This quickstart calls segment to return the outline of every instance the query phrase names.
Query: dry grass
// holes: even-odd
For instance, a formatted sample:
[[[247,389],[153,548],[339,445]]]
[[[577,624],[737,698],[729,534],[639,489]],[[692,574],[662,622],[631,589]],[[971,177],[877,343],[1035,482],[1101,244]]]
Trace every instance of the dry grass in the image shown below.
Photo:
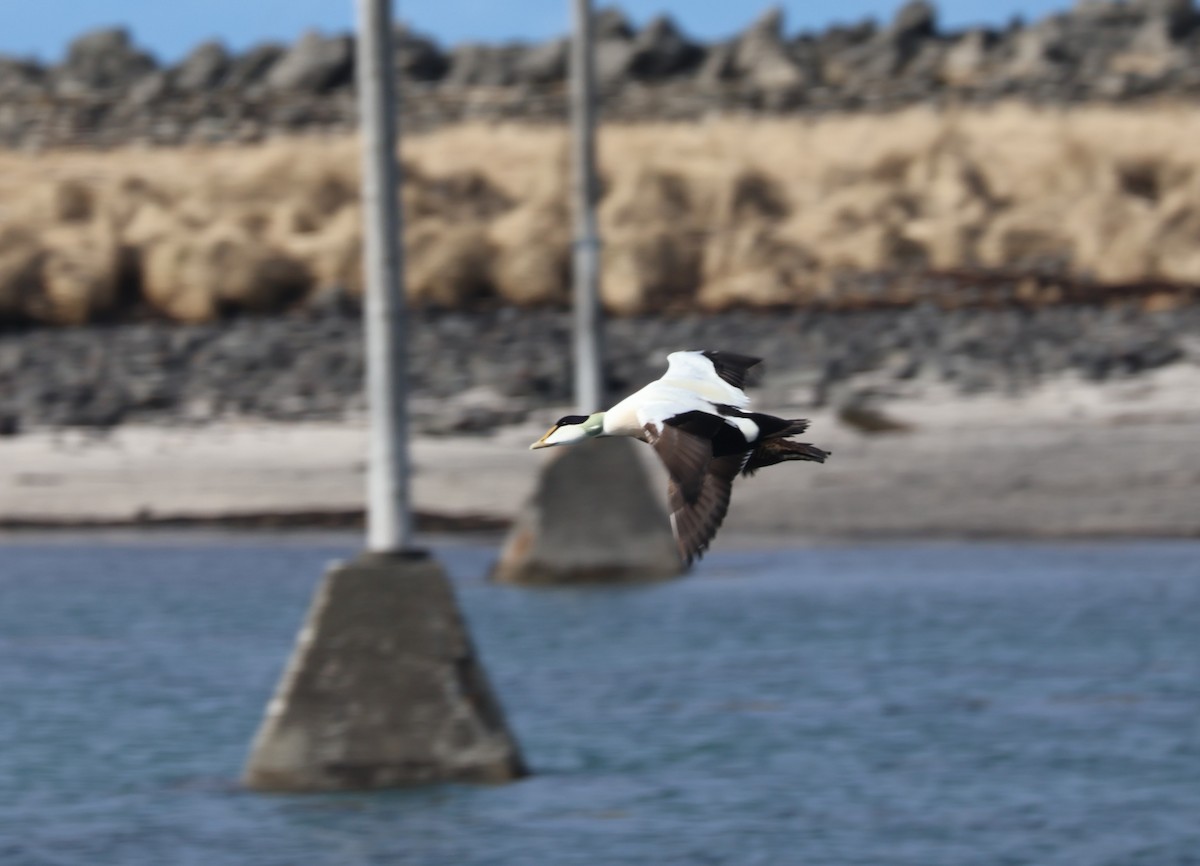
[[[1198,284],[1200,274],[1200,110],[1186,106],[1044,110],[1009,104],[990,110],[938,113],[928,110],[804,120],[734,120],[606,128],[602,140],[605,303],[615,312],[803,303],[829,295],[841,274],[914,269],[1026,268],[1054,261],[1076,276],[1110,284],[1143,280]],[[275,310],[334,284],[361,291],[356,140],[307,138],[253,146],[0,156],[0,317],[74,323],[103,316],[128,303],[133,292],[169,317],[200,321],[234,310]],[[408,140],[405,151],[409,293],[420,302],[454,306],[497,299],[523,305],[565,300],[570,245],[565,131],[557,128],[463,125]]]

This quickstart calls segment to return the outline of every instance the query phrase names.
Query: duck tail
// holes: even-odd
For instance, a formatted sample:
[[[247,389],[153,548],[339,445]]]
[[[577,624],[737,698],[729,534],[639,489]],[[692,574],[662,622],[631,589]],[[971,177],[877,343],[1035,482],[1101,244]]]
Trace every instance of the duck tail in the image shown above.
[[[789,425],[780,435],[784,437],[801,434],[807,430],[810,422],[806,419],[789,419]]]
[[[797,442],[779,438],[765,440],[753,450],[742,471],[743,475],[749,476],[759,469],[782,462],[798,460],[824,463],[831,453],[810,444]]]

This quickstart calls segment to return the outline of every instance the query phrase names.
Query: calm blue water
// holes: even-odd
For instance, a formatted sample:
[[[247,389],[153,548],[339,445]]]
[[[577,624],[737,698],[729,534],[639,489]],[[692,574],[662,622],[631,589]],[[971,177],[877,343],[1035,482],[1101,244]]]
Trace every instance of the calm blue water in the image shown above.
[[[462,546],[442,548],[493,679],[537,775],[500,788],[457,786],[369,795],[261,796],[236,787],[245,753],[325,562],[350,552],[349,542],[228,539],[0,543],[0,863],[4,866],[152,866],[428,864],[432,866],[611,864],[947,864],[1174,865],[1200,863],[1200,544],[1159,542],[1092,545],[882,545],[712,554],[688,580],[642,588],[535,591],[490,586],[481,580],[492,551]]]

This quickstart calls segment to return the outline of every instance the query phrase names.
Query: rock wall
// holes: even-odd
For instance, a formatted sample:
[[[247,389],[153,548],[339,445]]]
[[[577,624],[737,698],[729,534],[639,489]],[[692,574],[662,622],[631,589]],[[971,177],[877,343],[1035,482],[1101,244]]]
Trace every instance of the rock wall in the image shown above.
[[[1046,377],[1072,372],[1092,381],[1125,378],[1172,363],[1200,364],[1200,304],[1158,313],[1128,305],[940,310],[930,305],[860,312],[781,311],[614,319],[607,322],[608,384],[612,394],[626,394],[662,373],[666,352],[689,347],[718,347],[767,357],[765,406],[837,405],[850,408],[899,388],[942,382],[961,392],[1019,391]],[[298,314],[198,325],[148,323],[0,332],[0,436],[46,427],[107,428],[124,423],[200,425],[220,419],[261,418],[277,421],[330,420],[359,415],[364,411],[362,326],[352,306],[331,306]],[[410,311],[408,341],[412,424],[426,434],[483,432],[524,419],[570,403],[571,316],[566,311],[509,309],[477,313]]]
[[[658,18],[638,30],[615,8],[598,13],[597,68],[607,118],[624,120],[698,118],[719,110],[783,113],[886,109],[919,102],[976,103],[1017,96],[1048,104],[1131,100],[1157,95],[1200,94],[1200,19],[1191,0],[1081,0],[1072,10],[1028,24],[1016,20],[1003,29],[940,30],[935,8],[923,0],[912,0],[884,25],[870,21],[813,33],[789,33],[780,11],[770,11],[728,41],[703,44],[688,37],[668,18]],[[58,66],[0,56],[0,147],[29,148],[258,140],[274,134],[350,129],[356,124],[353,88],[354,38],[308,33],[293,45],[264,44],[238,55],[213,42],[200,45],[177,65],[162,66],[121,30],[101,30],[77,38]],[[418,129],[469,119],[562,120],[566,110],[567,43],[563,38],[539,44],[466,44],[447,49],[416,33],[400,30],[396,75],[403,85],[405,122]]]

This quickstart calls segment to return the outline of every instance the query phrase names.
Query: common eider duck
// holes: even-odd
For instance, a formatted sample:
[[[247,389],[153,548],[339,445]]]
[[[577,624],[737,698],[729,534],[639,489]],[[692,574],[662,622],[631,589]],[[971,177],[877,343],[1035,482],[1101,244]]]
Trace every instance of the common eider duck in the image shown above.
[[[605,411],[562,417],[531,449],[571,444],[598,436],[626,436],[651,444],[669,474],[668,497],[671,525],[682,559],[689,565],[703,554],[726,516],[734,478],[786,461],[800,460],[824,463],[830,453],[810,444],[791,440],[808,429],[807,419],[784,419],[747,410],[750,402],[743,389],[748,371],[762,360],[737,353],[707,350],[669,353],[667,373]]]

